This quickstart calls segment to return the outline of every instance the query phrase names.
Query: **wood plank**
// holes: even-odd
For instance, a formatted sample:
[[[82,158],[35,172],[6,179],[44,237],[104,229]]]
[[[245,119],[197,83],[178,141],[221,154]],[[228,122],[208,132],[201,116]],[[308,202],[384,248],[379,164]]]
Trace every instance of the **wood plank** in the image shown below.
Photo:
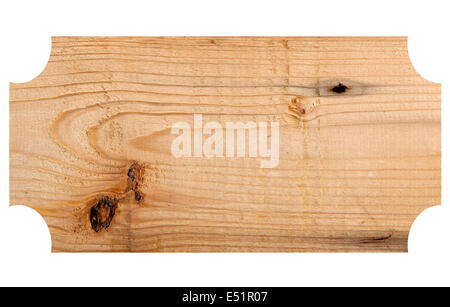
[[[10,85],[10,205],[27,205],[41,214],[50,228],[54,252],[104,251],[137,252],[213,252],[217,251],[274,252],[407,251],[408,231],[417,215],[429,206],[441,204],[441,86],[426,80],[415,71],[409,59],[406,37],[53,37],[50,59],[43,72],[31,82]],[[226,122],[268,123],[268,145],[275,137],[270,128],[273,123],[279,123],[279,161],[274,168],[262,168],[261,160],[268,158],[250,156],[250,133],[245,135],[246,157],[226,157]],[[194,114],[202,115],[202,123],[216,122],[223,127],[224,157],[175,157],[170,149],[177,135],[170,129],[182,121],[194,128]]]

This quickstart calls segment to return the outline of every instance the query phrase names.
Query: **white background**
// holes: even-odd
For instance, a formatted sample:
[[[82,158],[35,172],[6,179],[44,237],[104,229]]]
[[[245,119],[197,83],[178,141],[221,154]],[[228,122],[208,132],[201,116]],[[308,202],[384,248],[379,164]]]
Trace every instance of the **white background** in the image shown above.
[[[446,1],[290,1],[163,1],[159,2],[141,1],[79,1],[70,2],[66,1],[8,1],[1,1],[0,16],[1,45],[0,52],[0,118],[1,145],[0,200],[0,285],[46,285],[89,286],[93,285],[156,286],[314,286],[369,285],[382,286],[433,285],[450,285],[450,213],[446,185],[449,181],[449,148],[447,139],[450,116],[448,107],[449,89],[450,25]],[[51,35],[297,35],[409,35],[410,58],[418,72],[427,79],[442,84],[442,201],[444,205],[430,208],[417,217],[410,234],[408,254],[301,254],[295,253],[203,254],[50,254],[51,240],[46,224],[36,212],[26,207],[18,206],[9,208],[9,111],[8,82],[26,82],[39,75],[48,60]]]

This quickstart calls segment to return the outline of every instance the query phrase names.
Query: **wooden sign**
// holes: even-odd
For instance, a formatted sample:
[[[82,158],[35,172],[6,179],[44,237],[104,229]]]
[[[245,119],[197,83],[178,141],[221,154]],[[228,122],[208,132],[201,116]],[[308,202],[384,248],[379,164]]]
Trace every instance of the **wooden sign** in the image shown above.
[[[401,37],[54,37],[48,65],[38,77],[24,84],[10,84],[10,205],[28,205],[43,216],[51,232],[53,252],[110,252],[333,252],[406,251],[409,230],[415,218],[426,208],[441,203],[441,166],[440,85],[427,81],[416,72],[408,57],[407,38]]]

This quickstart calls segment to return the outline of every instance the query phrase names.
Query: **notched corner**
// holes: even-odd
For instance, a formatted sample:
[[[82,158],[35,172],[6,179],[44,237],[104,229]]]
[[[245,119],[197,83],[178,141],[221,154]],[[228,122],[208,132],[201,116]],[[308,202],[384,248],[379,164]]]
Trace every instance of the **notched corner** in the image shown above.
[[[0,213],[0,220],[1,226],[6,226],[2,230],[10,230],[12,233],[3,233],[1,234],[10,236],[11,241],[22,245],[37,241],[39,244],[27,247],[27,252],[47,252],[52,249],[53,242],[52,239],[53,235],[52,231],[51,222],[47,216],[41,211],[39,206],[14,203],[10,203],[10,206]],[[2,248],[6,248],[5,252],[8,248],[8,242],[5,242],[6,246],[2,245]]]
[[[406,56],[408,61],[411,68],[415,73],[415,74],[423,80],[433,85],[437,85],[441,86],[441,83],[433,81],[423,76],[416,67],[419,65],[415,65],[413,61],[413,57],[411,57],[410,47],[411,45],[409,41],[409,37],[406,37],[405,40]],[[427,46],[431,45],[433,44],[427,44]]]
[[[450,232],[450,228],[447,221],[450,219],[450,208],[441,204],[437,204],[435,205],[430,205],[417,214],[414,220],[411,224],[407,233],[408,252],[421,253],[425,252],[428,253],[434,253],[441,249],[440,242],[448,241],[448,235]]]
[[[17,44],[13,42],[10,47],[11,48],[21,49],[14,53],[15,57],[10,59],[11,69],[9,88],[10,86],[10,100],[14,101],[15,94],[14,89],[22,85],[31,83],[37,79],[47,71],[51,62],[52,55],[54,54],[54,47],[55,37],[41,36],[37,37],[20,37]],[[27,71],[13,69],[18,66],[27,67]],[[13,73],[21,73],[17,75]]]

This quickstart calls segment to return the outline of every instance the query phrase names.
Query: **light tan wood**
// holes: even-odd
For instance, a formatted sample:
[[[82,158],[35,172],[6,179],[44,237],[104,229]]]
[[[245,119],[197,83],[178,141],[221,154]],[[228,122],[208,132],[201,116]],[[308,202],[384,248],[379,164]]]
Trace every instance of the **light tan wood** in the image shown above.
[[[27,205],[39,212],[48,224],[51,233],[53,251],[180,251],[281,251],[285,252],[304,251],[407,251],[408,232],[414,219],[427,207],[440,204],[441,137],[440,116],[440,85],[426,81],[414,70],[407,53],[407,38],[401,37],[54,37],[48,65],[37,78],[25,84],[10,84],[10,205]],[[174,158],[169,150],[175,136],[170,133],[171,125],[180,120],[192,123],[193,113],[202,114],[204,121],[280,121],[280,162],[276,168],[261,169],[257,158]],[[95,231],[90,220],[91,207],[108,198],[114,199],[116,209],[108,228]],[[347,87],[341,94],[331,90],[340,84]],[[136,173],[133,181],[128,175],[131,166]],[[137,191],[143,197],[139,200],[134,195]]]

